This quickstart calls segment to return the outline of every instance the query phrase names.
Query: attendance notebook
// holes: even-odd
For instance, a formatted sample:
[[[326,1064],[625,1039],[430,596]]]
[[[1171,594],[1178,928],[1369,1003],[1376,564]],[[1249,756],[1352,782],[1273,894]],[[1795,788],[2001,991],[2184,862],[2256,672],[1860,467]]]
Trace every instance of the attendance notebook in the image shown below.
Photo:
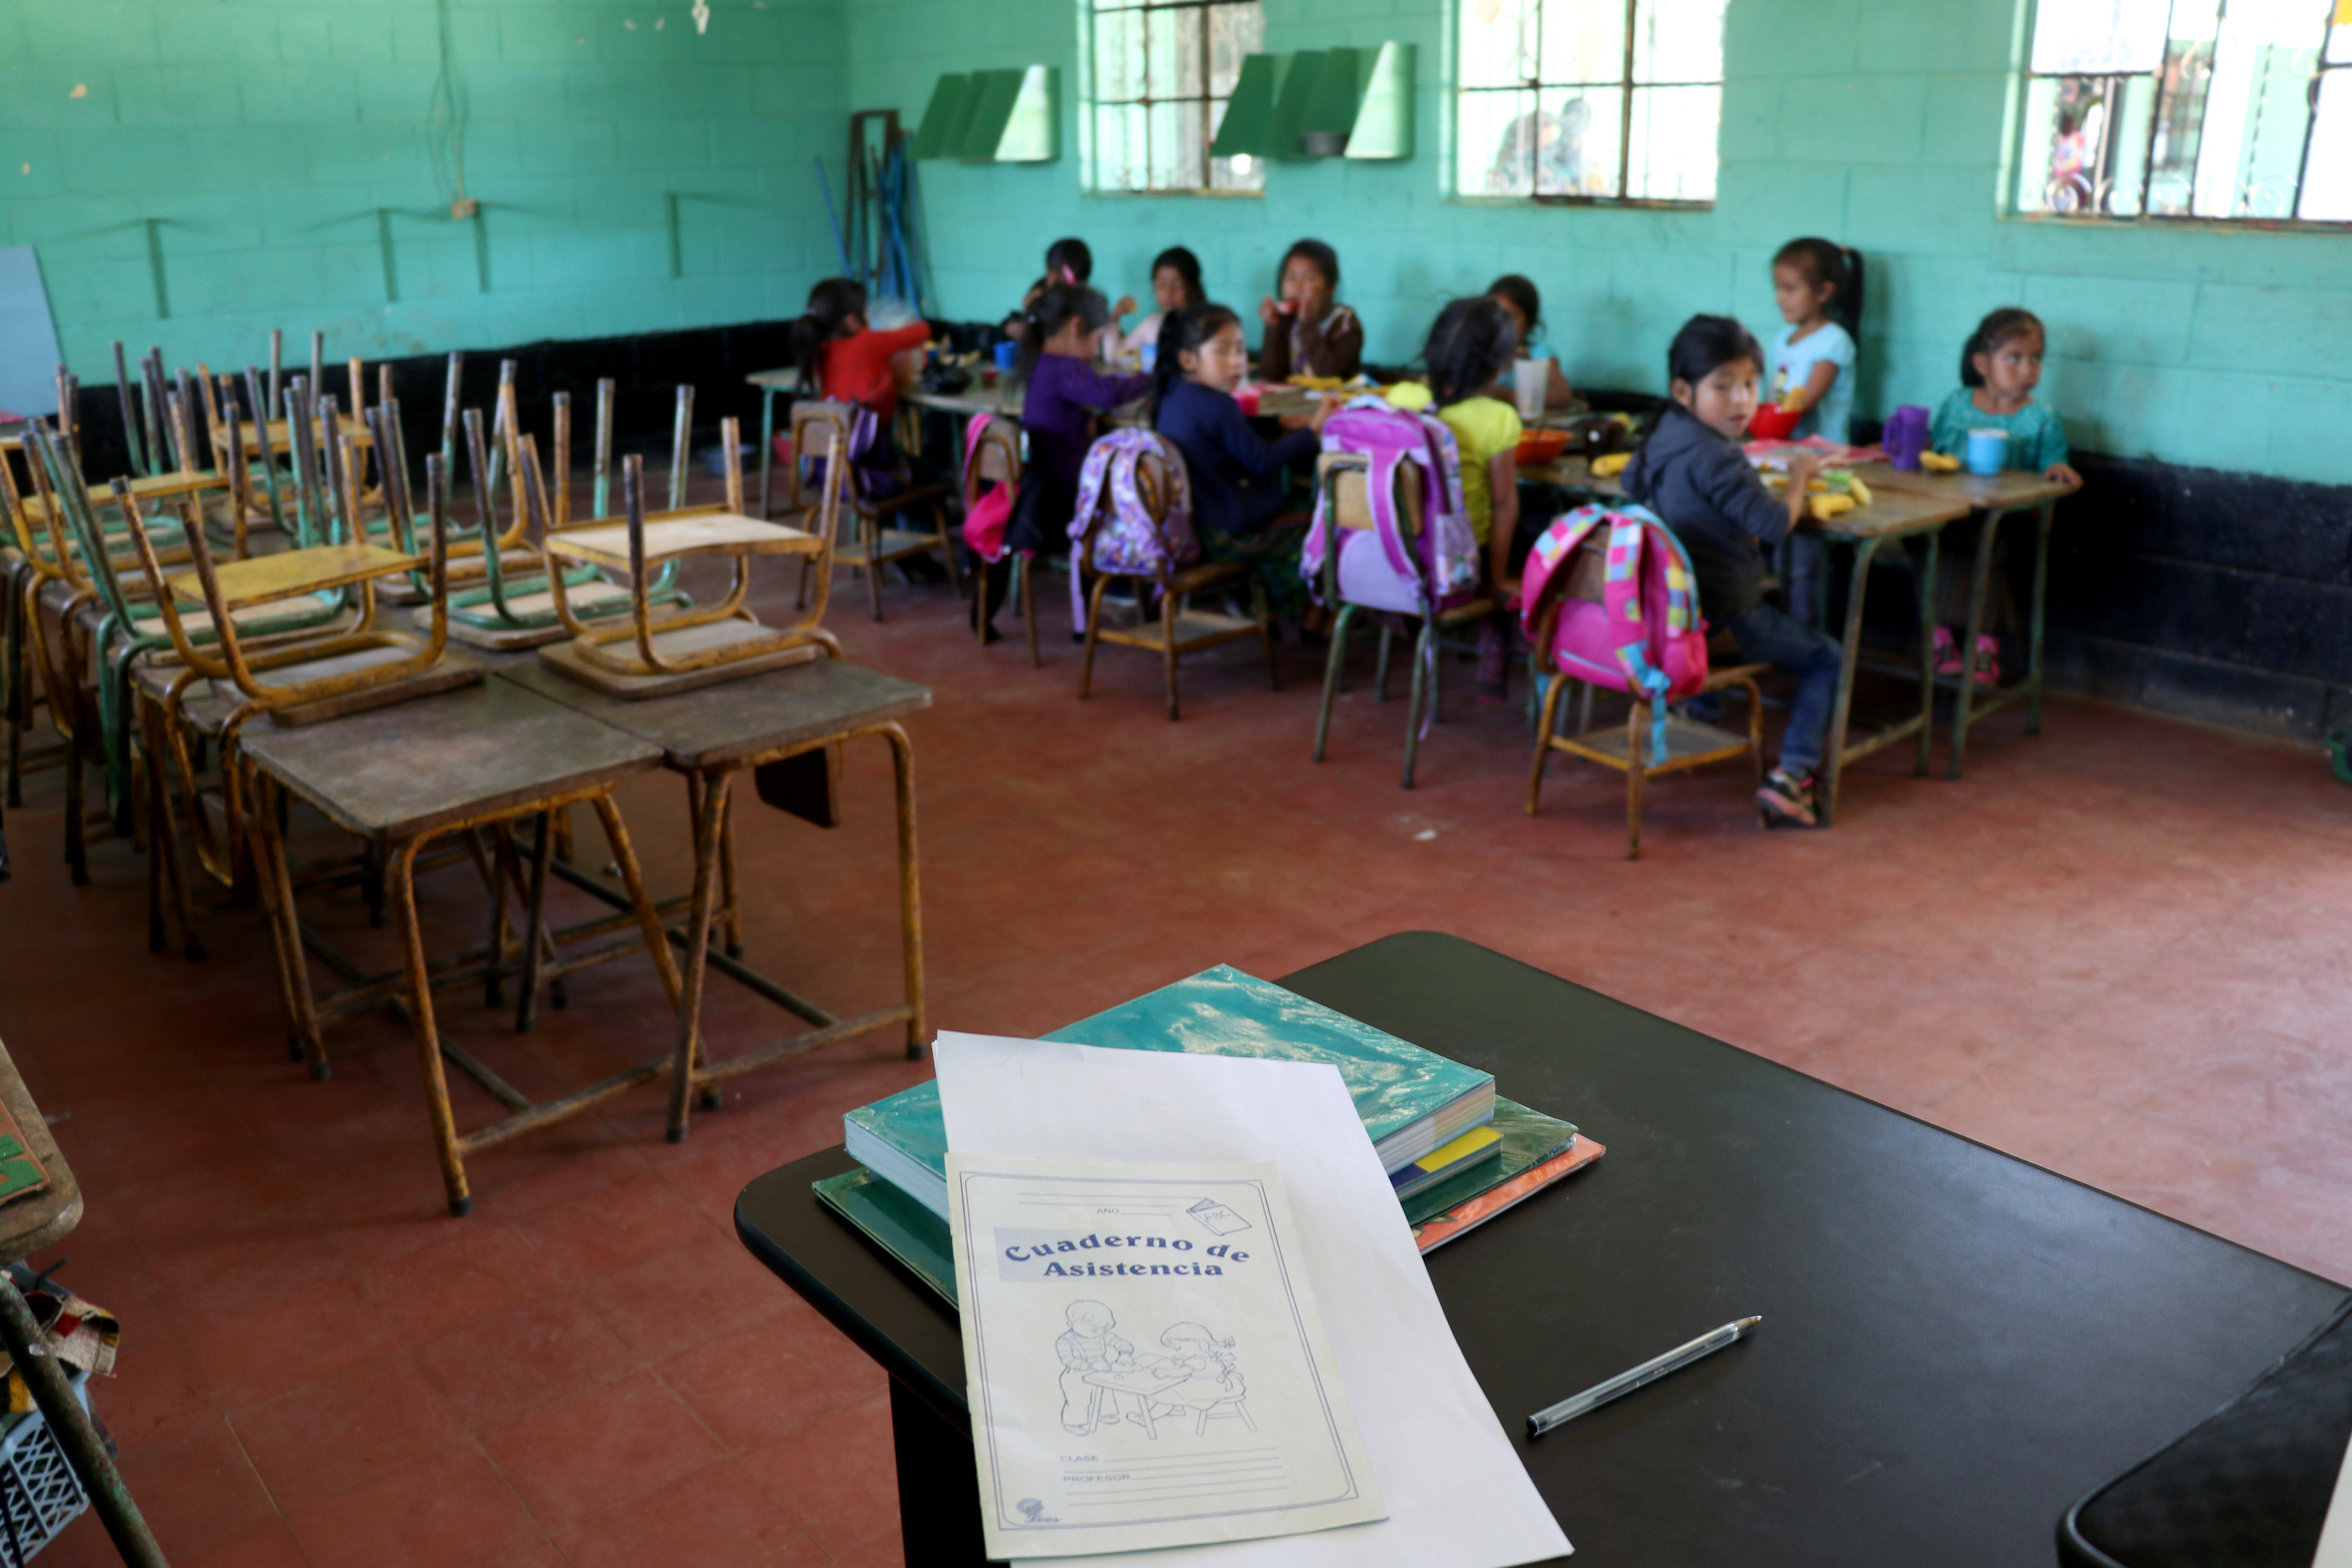
[[[1277,986],[1223,964],[1043,1037],[1049,1040],[1101,1047],[1329,1063],[1339,1068],[1386,1170],[1398,1171],[1493,1119],[1496,1100],[1492,1076],[1445,1058]],[[945,1129],[936,1084],[927,1081],[845,1116],[845,1142],[850,1155],[945,1219],[947,1209]]]
[[[1602,1146],[1580,1134],[1573,1126],[1497,1096],[1492,1126],[1501,1136],[1500,1153],[1401,1202],[1419,1250],[1425,1255],[1601,1157]],[[952,1306],[957,1304],[949,1226],[945,1220],[867,1168],[856,1168],[812,1184],[816,1197]]]

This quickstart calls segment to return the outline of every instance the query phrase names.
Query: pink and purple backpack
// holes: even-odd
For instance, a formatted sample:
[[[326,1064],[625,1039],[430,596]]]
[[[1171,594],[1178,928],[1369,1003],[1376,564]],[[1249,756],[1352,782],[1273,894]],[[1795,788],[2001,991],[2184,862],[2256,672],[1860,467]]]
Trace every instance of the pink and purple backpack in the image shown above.
[[[1200,548],[1192,511],[1188,470],[1176,445],[1146,429],[1118,428],[1101,436],[1091,446],[1080,474],[1076,509],[1067,530],[1075,550],[1087,548],[1087,532],[1092,529],[1091,555],[1086,564],[1097,574],[1151,577],[1198,559]],[[1163,520],[1155,520],[1141,496],[1137,477],[1138,462],[1148,454],[1163,459],[1170,490]],[[1086,625],[1084,575],[1075,559],[1070,575],[1074,624],[1082,631]]]
[[[1341,599],[1370,608],[1423,616],[1454,607],[1475,596],[1479,576],[1478,550],[1464,501],[1458,451],[1450,427],[1433,415],[1397,407],[1368,395],[1352,401],[1329,417],[1322,431],[1322,451],[1360,455],[1370,460],[1368,497],[1375,527],[1369,531],[1339,531],[1328,513],[1328,497],[1320,494],[1302,553],[1301,574],[1318,594],[1328,534],[1339,531],[1338,587]],[[1399,463],[1414,462],[1423,479],[1424,525],[1417,538],[1406,534],[1397,512],[1395,478]]]
[[[1600,529],[1607,528],[1604,601],[1563,600],[1549,652],[1561,676],[1650,700],[1653,763],[1664,763],[1667,702],[1698,693],[1709,676],[1706,623],[1700,616],[1690,563],[1685,548],[1654,513],[1630,502],[1613,509],[1590,504],[1556,520],[1534,545],[1525,564],[1521,616],[1531,643],[1539,636],[1546,603],[1566,587],[1568,568],[1580,547]]]

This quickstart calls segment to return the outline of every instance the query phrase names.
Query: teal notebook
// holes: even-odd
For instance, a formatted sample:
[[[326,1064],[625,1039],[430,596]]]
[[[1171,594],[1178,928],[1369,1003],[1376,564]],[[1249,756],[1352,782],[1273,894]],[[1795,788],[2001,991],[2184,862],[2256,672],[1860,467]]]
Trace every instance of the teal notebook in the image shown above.
[[[958,1303],[948,1222],[868,1169],[856,1168],[812,1184],[817,1198],[923,1282],[951,1307]],[[1407,1219],[1417,1229],[1568,1152],[1578,1137],[1576,1127],[1497,1096],[1491,1125],[1502,1136],[1502,1153],[1401,1201]],[[1465,1226],[1423,1237],[1423,1252],[1469,1228]]]
[[[1494,1117],[1494,1079],[1226,965],[1218,966],[1043,1037],[1097,1047],[1328,1063],[1338,1068],[1385,1168],[1393,1173]],[[845,1116],[845,1142],[851,1156],[940,1215],[947,1214],[944,1121],[935,1081],[918,1085]]]

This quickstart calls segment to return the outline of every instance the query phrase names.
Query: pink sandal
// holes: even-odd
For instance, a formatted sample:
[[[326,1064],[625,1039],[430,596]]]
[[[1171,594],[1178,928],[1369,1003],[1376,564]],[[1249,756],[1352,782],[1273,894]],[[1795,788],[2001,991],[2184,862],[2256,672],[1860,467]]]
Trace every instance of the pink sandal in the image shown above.
[[[1999,639],[1990,636],[1980,636],[1976,639],[1974,658],[1972,661],[1974,679],[1979,686],[1990,689],[2000,685]]]
[[[1934,672],[1938,676],[1958,678],[1962,672],[1963,667],[1959,658],[1957,639],[1951,628],[1937,626],[1933,631]]]

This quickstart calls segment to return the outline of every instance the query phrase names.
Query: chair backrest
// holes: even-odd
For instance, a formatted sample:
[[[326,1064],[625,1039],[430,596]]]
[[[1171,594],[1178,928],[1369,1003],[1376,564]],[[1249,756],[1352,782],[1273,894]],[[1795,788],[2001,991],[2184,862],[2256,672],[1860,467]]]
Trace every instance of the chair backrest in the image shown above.
[[[1338,524],[1343,530],[1371,532],[1377,525],[1370,490],[1369,460],[1357,453],[1323,453],[1318,458],[1318,483],[1328,483]],[[1398,531],[1409,538],[1418,536],[1425,527],[1427,508],[1423,468],[1407,458],[1398,463],[1395,479]]]
[[[787,510],[814,511],[822,503],[822,494],[815,498],[803,493],[803,488],[821,472],[824,484],[839,489],[841,500],[854,502],[851,475],[858,416],[864,411],[850,402],[831,400],[797,401],[791,405],[788,420],[793,453],[787,478]],[[839,462],[829,461],[825,454],[834,449],[844,455]]]
[[[967,545],[982,560],[991,563],[1001,559],[1023,468],[1017,424],[1000,416],[976,415],[966,427],[962,530]]]
[[[1434,614],[1468,601],[1476,594],[1481,557],[1463,501],[1458,451],[1450,430],[1440,418],[1362,397],[1332,415],[1324,426],[1317,510],[1302,553],[1302,575],[1322,581],[1326,594],[1368,608],[1412,615]]]

